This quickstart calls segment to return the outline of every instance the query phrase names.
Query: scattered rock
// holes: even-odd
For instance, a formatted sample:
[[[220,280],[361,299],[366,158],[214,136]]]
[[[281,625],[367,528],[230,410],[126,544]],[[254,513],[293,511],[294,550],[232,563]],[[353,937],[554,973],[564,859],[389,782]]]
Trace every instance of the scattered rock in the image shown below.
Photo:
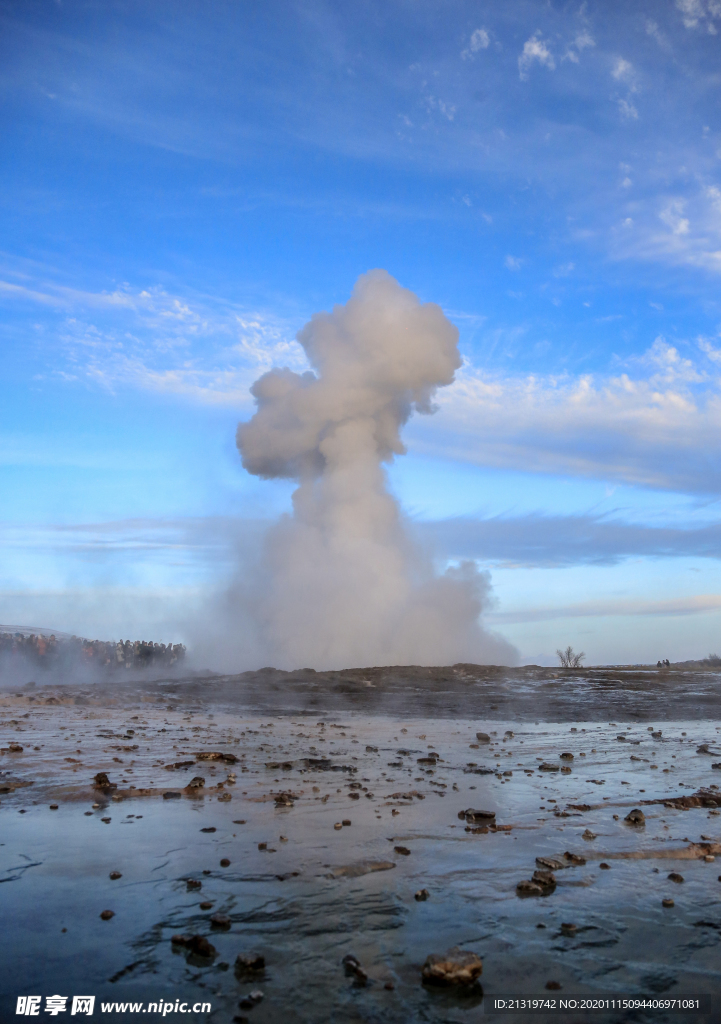
[[[216,827],[204,827],[199,830],[203,833],[214,833],[217,831]]]
[[[116,880],[121,878],[122,874],[118,871],[114,870],[109,873],[109,878],[112,880]]]
[[[573,923],[561,923],[561,931],[563,935],[571,937],[575,936],[577,932],[577,925]]]
[[[111,783],[106,773],[104,772],[98,772],[94,777],[94,787],[103,789],[116,788],[115,784]]]
[[[226,868],[224,867],[229,867],[231,863],[229,859],[227,858],[222,858],[220,861],[220,866]]]
[[[204,901],[199,904],[199,908],[202,910],[207,910],[211,909],[213,905],[213,901]]]
[[[553,772],[558,772],[561,766],[547,762],[543,762],[537,766],[540,771]]]
[[[343,819],[341,824],[345,827],[348,827],[352,825],[352,823],[351,819]]]
[[[672,872],[668,874],[667,878],[672,881],[679,884],[685,881],[684,877],[678,872]]]
[[[334,830],[340,831],[343,827],[342,822],[336,822],[338,823],[334,823]]]
[[[488,733],[482,732],[476,732],[476,739],[481,743],[490,743],[490,737]]]
[[[167,791],[163,793],[163,799],[167,800],[172,799],[181,799],[181,793],[177,791]]]
[[[189,789],[197,789],[201,788],[205,786],[205,778],[201,776],[196,776],[191,779],[186,788]]]
[[[104,910],[99,915],[102,920],[109,920],[115,916],[115,912],[111,910]]]
[[[237,955],[234,967],[235,973],[239,978],[253,977],[257,977],[265,971],[265,957],[256,953],[242,953]]]
[[[180,946],[188,949],[191,953],[203,958],[210,959],[216,955],[216,949],[205,937],[198,934],[187,936],[183,934],[179,934],[171,936],[171,943],[176,946]]]
[[[428,889],[422,889],[415,892],[414,899],[419,902],[428,900],[430,895]]]
[[[671,908],[675,906],[674,900],[669,898],[663,898],[662,901],[662,906],[665,908]]]
[[[59,809],[59,805],[55,804],[48,805],[50,810],[55,810]]]
[[[202,888],[202,884],[201,880],[190,878],[185,879],[185,880],[188,891],[192,890],[196,890]]]
[[[452,986],[469,987],[476,984],[482,972],[482,961],[477,954],[454,947],[442,955],[432,954],[427,957],[422,970],[422,979],[424,984],[447,987]]]
[[[232,753],[214,752],[199,752],[194,755],[198,760],[221,761],[230,764],[238,763],[238,757]]]
[[[553,980],[549,980],[544,987],[548,990],[554,990],[552,991],[560,990],[563,986],[557,981]]]
[[[264,993],[260,990],[254,990],[240,1000],[238,1005],[242,1009],[249,1009],[261,1002],[264,997]]]
[[[209,919],[213,928],[221,930],[229,930],[231,927],[231,921],[230,917],[222,913],[214,913]]]
[[[342,958],[342,965],[344,966],[346,976],[352,976],[354,979],[354,985],[361,987],[366,985],[368,980],[368,976],[355,956],[351,954],[348,954]]]
[[[495,811],[482,810],[470,808],[458,813],[458,819],[465,820],[471,823],[476,823],[494,821],[496,816]]]
[[[604,862],[600,862],[599,864],[599,868],[601,869],[608,870],[610,869],[610,865],[608,863]]]
[[[625,822],[631,825],[641,826],[645,824],[645,814],[639,809],[633,809],[624,819]]]
[[[572,760],[575,758],[574,757],[573,753],[569,752],[564,752],[560,754],[560,759],[565,760]]]
[[[587,841],[594,841],[597,835],[587,828],[582,834],[582,838]]]
[[[555,890],[556,884],[556,880],[554,875],[551,871],[543,870],[536,870],[531,880],[524,880],[518,883],[516,890],[518,896],[530,896],[549,895]]]
[[[163,766],[165,770],[178,770],[185,769],[191,767],[195,765],[195,761],[191,760],[184,761],[178,761],[173,763],[167,764]]]
[[[411,854],[411,850],[404,846],[394,846],[394,852],[395,852],[401,855],[407,856]]]

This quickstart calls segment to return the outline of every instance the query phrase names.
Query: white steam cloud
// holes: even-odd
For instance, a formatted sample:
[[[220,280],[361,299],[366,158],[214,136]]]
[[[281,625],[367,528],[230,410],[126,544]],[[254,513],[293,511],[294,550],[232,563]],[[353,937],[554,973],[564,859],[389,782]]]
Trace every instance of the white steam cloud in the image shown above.
[[[300,481],[293,497],[293,514],[284,517],[267,532],[256,572],[238,581],[230,602],[230,613],[250,620],[241,627],[244,649],[254,662],[285,668],[340,668],[390,664],[515,663],[516,651],[507,641],[482,629],[478,619],[490,591],[490,578],[469,562],[436,575],[430,555],[413,544],[397,503],[388,491],[383,465],[405,452],[399,431],[414,411],[429,414],[435,389],[450,384],[459,365],[458,332],[435,303],[422,303],[382,269],[361,275],[347,304],[314,316],[297,336],[314,371],[301,374],[276,368],[258,378],[251,390],[259,407],[250,421],[238,427],[237,442],[246,470],[265,479],[290,478]]]

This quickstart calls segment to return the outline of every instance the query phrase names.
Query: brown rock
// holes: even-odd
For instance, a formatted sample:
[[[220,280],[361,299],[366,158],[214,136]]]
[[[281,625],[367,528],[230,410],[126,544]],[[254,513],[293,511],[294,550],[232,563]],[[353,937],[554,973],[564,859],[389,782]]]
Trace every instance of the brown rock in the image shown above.
[[[645,824],[645,815],[639,808],[631,810],[624,820],[625,822],[631,825],[639,826]]]
[[[102,920],[109,920],[115,916],[115,912],[111,910],[104,910],[99,915]]]
[[[409,848],[402,846],[394,846],[394,851],[399,854],[406,856],[410,855],[411,851]]]
[[[222,858],[220,861],[220,866],[223,867],[229,867],[231,863],[229,859],[227,858]]]
[[[426,889],[421,889],[415,893],[414,898],[417,901],[425,901],[429,899],[429,891]]]
[[[229,930],[231,927],[231,918],[222,913],[215,913],[210,918],[211,926],[216,929]]]
[[[679,884],[684,882],[684,877],[680,874],[676,872],[672,872],[667,875],[669,880]]]
[[[112,880],[116,880],[122,877],[122,874],[118,871],[113,870],[109,874],[109,878]]]
[[[477,954],[454,947],[442,955],[432,954],[427,957],[422,970],[422,979],[424,984],[447,987],[453,986],[468,987],[475,985],[482,972],[482,961]]]
[[[237,976],[241,978],[248,977],[258,977],[265,969],[265,961],[264,956],[256,953],[250,953],[244,954],[242,953],[237,956],[234,969]]]

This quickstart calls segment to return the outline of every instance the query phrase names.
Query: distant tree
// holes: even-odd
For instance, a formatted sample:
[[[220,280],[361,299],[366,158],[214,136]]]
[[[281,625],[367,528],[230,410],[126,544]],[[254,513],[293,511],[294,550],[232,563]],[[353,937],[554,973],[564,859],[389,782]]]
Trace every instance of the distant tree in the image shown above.
[[[564,650],[557,649],[557,655],[560,661],[561,667],[568,668],[576,668],[581,667],[585,652],[575,653],[571,645]]]
[[[705,659],[703,659],[706,663],[711,665],[715,667],[721,666],[721,658],[718,654],[712,653]]]

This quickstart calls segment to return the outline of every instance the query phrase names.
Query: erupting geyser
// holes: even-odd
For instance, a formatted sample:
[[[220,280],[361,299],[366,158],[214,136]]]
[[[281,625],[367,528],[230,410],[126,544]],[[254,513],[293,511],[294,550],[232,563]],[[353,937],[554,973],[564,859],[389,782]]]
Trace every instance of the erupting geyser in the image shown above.
[[[388,490],[383,464],[406,452],[399,431],[414,411],[430,415],[435,389],[450,384],[459,365],[458,332],[435,303],[422,303],[383,270],[361,275],[347,304],[315,315],[297,336],[314,371],[299,374],[285,368],[264,373],[251,388],[258,407],[252,419],[238,427],[237,442],[246,470],[265,479],[290,478],[300,481],[293,497],[293,514],[284,516],[268,531],[251,595],[243,586],[236,591],[236,610],[253,618],[255,660],[285,668],[334,668],[386,664],[447,664],[459,661],[514,663],[516,653],[509,643],[483,629],[478,618],[489,590],[489,577],[469,562],[436,575],[430,557],[412,542],[397,503]]]

